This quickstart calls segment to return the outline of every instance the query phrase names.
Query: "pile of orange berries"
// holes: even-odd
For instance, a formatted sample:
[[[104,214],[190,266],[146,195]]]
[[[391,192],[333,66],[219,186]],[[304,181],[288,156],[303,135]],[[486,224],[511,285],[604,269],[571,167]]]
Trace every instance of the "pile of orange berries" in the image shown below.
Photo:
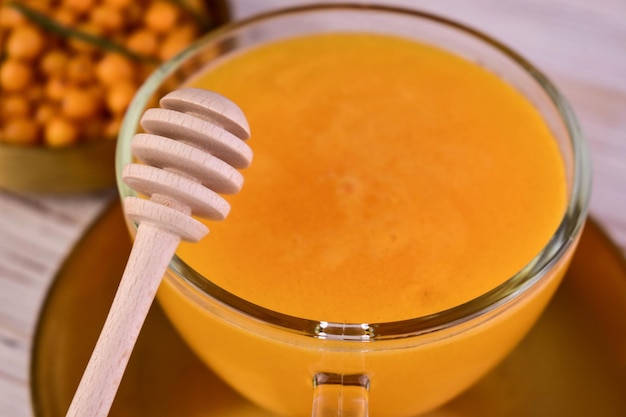
[[[5,1],[0,6],[0,143],[61,147],[92,140],[109,140],[115,138],[128,105],[138,87],[159,63],[170,58],[194,40],[202,31],[196,19],[174,2],[163,0],[33,0],[18,2],[58,25],[124,47],[121,52],[77,36],[65,36],[46,28],[13,3]]]

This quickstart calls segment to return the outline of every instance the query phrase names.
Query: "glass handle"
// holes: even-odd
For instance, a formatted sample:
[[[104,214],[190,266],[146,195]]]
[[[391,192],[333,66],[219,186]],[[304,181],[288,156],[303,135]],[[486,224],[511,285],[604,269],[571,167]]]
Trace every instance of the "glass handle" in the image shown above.
[[[368,407],[369,379],[366,375],[360,374],[345,375],[332,373],[318,373],[313,377],[314,394],[312,408],[312,417],[368,417]]]

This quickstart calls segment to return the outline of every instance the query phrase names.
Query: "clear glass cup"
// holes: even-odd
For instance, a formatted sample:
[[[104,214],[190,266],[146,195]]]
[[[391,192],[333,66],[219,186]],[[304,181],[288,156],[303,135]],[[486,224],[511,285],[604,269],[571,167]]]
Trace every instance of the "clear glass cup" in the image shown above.
[[[342,4],[306,6],[271,12],[231,24],[209,34],[157,70],[139,90],[125,118],[119,139],[117,159],[118,186],[122,197],[135,194],[120,179],[121,168],[131,162],[130,141],[138,129],[139,117],[163,92],[179,86],[207,65],[248,48],[274,40],[327,31],[374,31],[401,36],[436,45],[478,63],[510,83],[536,106],[558,142],[566,169],[568,204],[558,230],[541,252],[516,274],[497,287],[461,305],[432,315],[395,322],[371,323],[340,323],[289,316],[254,304],[220,288],[177,257],[172,260],[160,291],[161,304],[175,327],[198,356],[236,390],[262,407],[285,416],[328,415],[392,417],[414,416],[437,407],[471,386],[511,351],[533,325],[557,288],[572,256],[586,218],[590,188],[590,167],[585,143],[572,110],[556,88],[534,67],[510,49],[481,33],[444,18],[416,11],[383,6]]]

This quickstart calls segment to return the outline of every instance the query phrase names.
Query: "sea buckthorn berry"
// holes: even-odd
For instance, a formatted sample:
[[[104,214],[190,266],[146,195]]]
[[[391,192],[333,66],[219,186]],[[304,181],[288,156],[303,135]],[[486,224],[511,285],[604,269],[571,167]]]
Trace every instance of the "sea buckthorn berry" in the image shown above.
[[[140,29],[130,34],[126,42],[126,47],[132,51],[138,54],[146,56],[150,56],[154,55],[155,51],[157,50],[158,44],[157,34],[152,31],[144,29]]]
[[[89,20],[91,24],[101,27],[105,32],[110,33],[117,32],[124,28],[125,20],[121,10],[114,6],[106,3],[102,3],[94,7],[90,12]]]
[[[0,63],[0,86],[5,91],[11,92],[22,91],[31,83],[34,78],[33,70],[28,63],[13,58],[9,58]]]
[[[112,114],[120,115],[125,112],[137,89],[137,84],[130,82],[125,82],[112,85],[108,91],[106,101],[107,108]]]
[[[195,28],[190,26],[184,26],[173,30],[167,34],[162,43],[159,53],[159,58],[164,61],[169,60],[170,59],[189,45],[197,36],[197,32]]]
[[[52,19],[56,22],[66,27],[73,27],[80,18],[75,11],[67,7],[62,6],[56,9],[52,13]]]
[[[134,78],[135,68],[132,62],[128,58],[116,53],[108,53],[96,64],[96,76],[103,84],[108,85],[125,80],[129,80]]]
[[[6,51],[9,56],[26,60],[31,60],[37,57],[42,52],[45,45],[45,39],[41,30],[36,26],[29,24],[24,24],[14,28],[8,37],[6,42]]]
[[[54,102],[62,100],[63,97],[67,89],[67,82],[61,77],[54,76],[48,79],[45,89],[46,96],[49,100]]]
[[[144,17],[145,25],[152,30],[158,33],[164,33],[174,28],[179,16],[180,12],[174,3],[162,0],[158,0],[151,3],[146,12]]]
[[[69,81],[79,84],[85,84],[94,80],[95,76],[95,65],[92,58],[88,54],[82,53],[70,58],[67,64],[66,75]]]
[[[57,147],[67,146],[76,143],[79,138],[79,134],[78,129],[75,123],[59,117],[55,117],[46,124],[44,134],[44,141],[48,146]]]
[[[61,110],[64,116],[69,119],[82,120],[96,116],[101,109],[101,104],[90,90],[85,88],[75,88],[77,87],[68,89],[61,102]]]
[[[23,24],[27,21],[23,14],[15,8],[6,3],[0,6],[0,28],[13,28]]]
[[[44,53],[40,61],[39,66],[40,71],[44,74],[48,76],[56,75],[60,75],[64,73],[67,64],[69,60],[68,54],[64,50],[60,49],[53,49]]]

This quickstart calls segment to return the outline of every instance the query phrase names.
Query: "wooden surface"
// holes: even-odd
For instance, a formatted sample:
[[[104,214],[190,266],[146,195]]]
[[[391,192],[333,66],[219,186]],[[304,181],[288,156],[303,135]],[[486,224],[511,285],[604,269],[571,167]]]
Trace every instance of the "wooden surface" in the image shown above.
[[[445,15],[482,30],[511,46],[535,64],[553,80],[573,105],[589,141],[594,165],[594,187],[592,201],[592,214],[622,248],[626,248],[626,0],[441,0],[437,2],[423,0],[386,2],[417,7]],[[56,271],[77,240],[102,210],[117,194],[112,190],[95,194],[66,197],[48,197],[0,192],[0,417],[31,417],[28,381],[30,351],[38,310]],[[247,15],[276,4],[296,3],[285,1],[240,0],[233,2],[235,16]]]

